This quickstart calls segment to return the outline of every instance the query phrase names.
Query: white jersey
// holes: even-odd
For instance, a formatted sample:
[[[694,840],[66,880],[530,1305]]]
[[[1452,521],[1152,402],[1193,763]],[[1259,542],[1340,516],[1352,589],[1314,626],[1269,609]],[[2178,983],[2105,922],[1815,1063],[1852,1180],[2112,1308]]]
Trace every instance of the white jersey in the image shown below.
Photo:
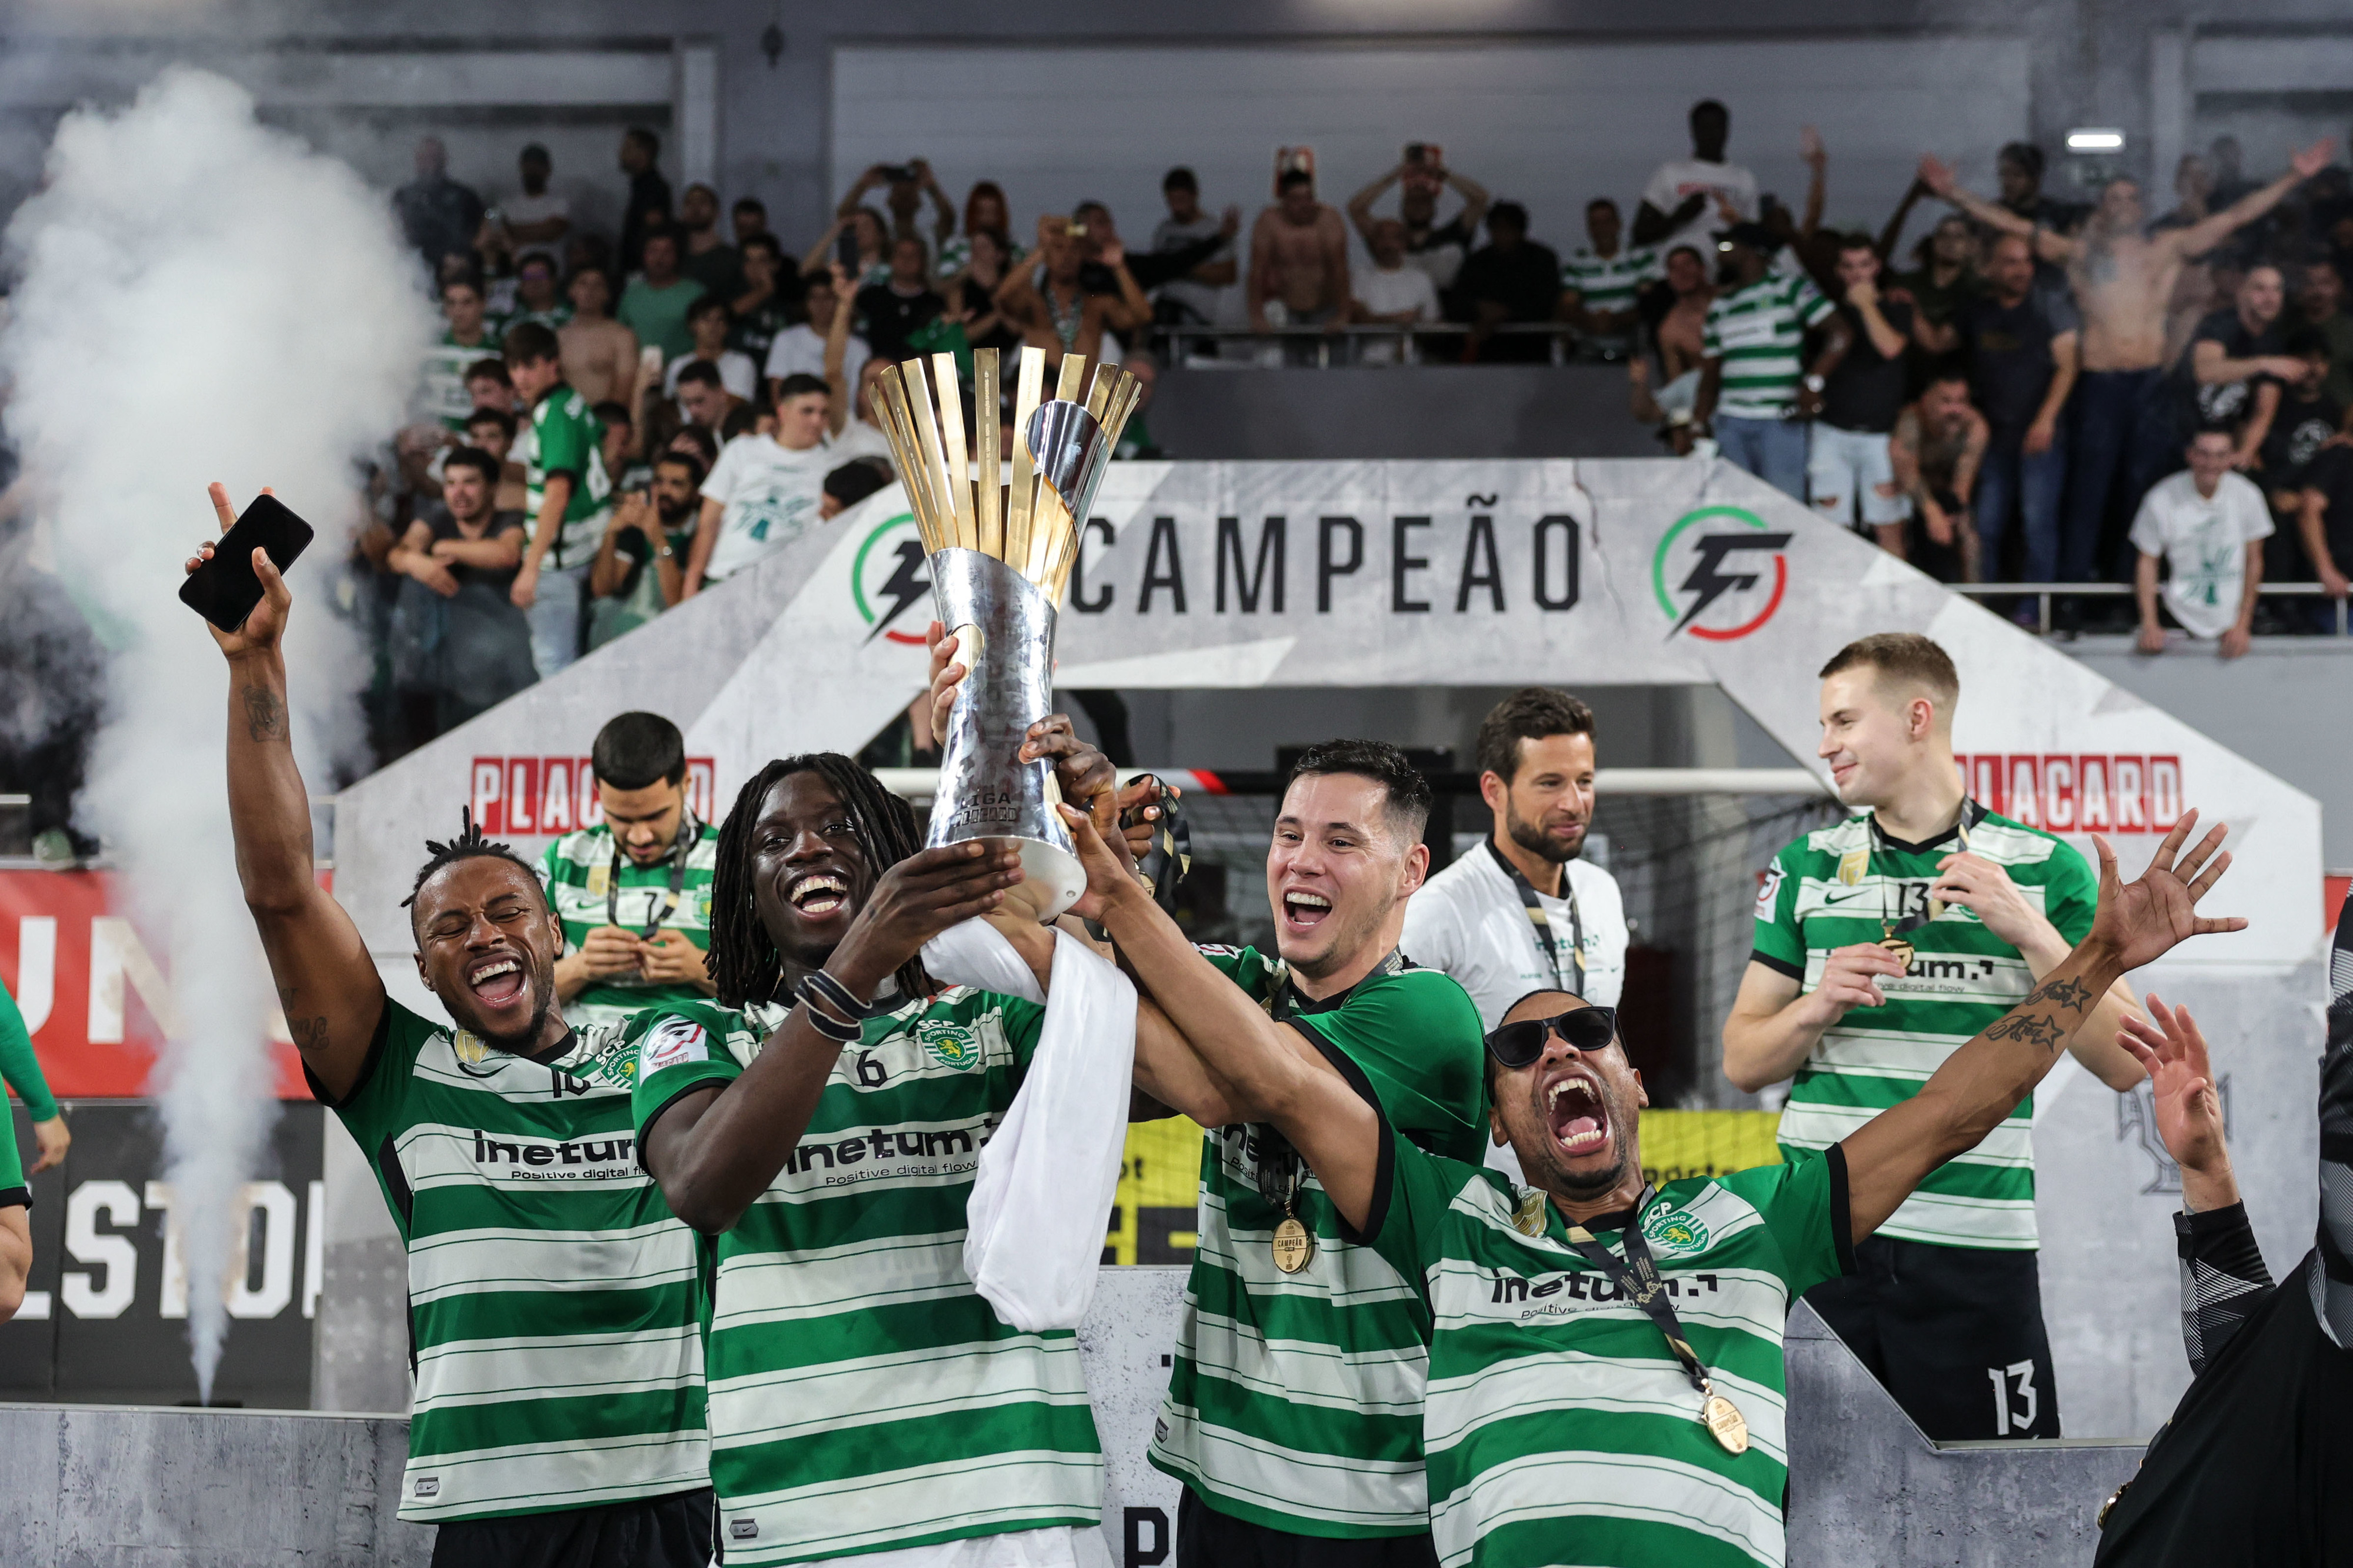
[[[1483,843],[1434,876],[1409,899],[1400,948],[1412,963],[1447,973],[1468,992],[1484,1028],[1493,1029],[1511,1005],[1532,991],[1560,984],[1518,889]],[[1617,1006],[1622,991],[1628,935],[1620,889],[1609,872],[1581,858],[1564,866],[1568,888],[1576,896],[1577,920],[1572,923],[1567,900],[1537,893],[1558,952],[1558,971],[1567,985],[1595,1005]],[[1488,1151],[1487,1164],[1523,1181],[1513,1150],[1507,1146]],[[1581,925],[1585,976],[1580,984],[1570,951],[1571,932]]]

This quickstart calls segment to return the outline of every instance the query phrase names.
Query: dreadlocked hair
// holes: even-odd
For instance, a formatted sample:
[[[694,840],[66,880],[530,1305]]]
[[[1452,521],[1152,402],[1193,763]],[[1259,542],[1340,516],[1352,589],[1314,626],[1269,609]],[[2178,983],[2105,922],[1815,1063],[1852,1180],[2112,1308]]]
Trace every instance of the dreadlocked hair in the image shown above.
[[[731,1009],[783,1000],[784,960],[760,918],[754,900],[752,837],[765,797],[780,780],[802,772],[817,773],[838,795],[867,858],[870,886],[892,867],[922,848],[913,809],[851,757],[823,752],[772,761],[742,787],[723,826],[716,849],[706,965],[721,1005]],[[902,995],[918,998],[936,989],[917,956],[901,966],[893,975]]]
[[[429,858],[416,875],[410,896],[402,901],[402,908],[412,908],[427,881],[445,868],[469,858],[488,858],[503,859],[527,872],[534,887],[540,886],[537,869],[515,853],[510,845],[491,840],[482,833],[469,806],[461,808],[461,833],[446,843],[426,841]],[[542,889],[543,903],[547,900]]]

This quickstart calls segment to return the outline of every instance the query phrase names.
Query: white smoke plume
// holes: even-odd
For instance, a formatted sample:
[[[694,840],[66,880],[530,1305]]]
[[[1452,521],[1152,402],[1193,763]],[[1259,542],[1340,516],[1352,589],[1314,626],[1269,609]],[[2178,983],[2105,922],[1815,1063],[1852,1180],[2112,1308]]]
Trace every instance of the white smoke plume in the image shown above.
[[[48,154],[44,189],[19,209],[5,236],[21,274],[0,351],[12,387],[5,418],[55,536],[58,564],[110,646],[105,721],[76,816],[103,838],[151,932],[168,933],[176,1013],[158,1075],[167,1159],[188,1277],[191,1348],[201,1395],[208,1401],[227,1325],[220,1281],[242,1249],[243,1194],[276,1112],[266,1037],[275,1004],[237,881],[224,784],[225,668],[201,621],[176,599],[184,558],[216,528],[204,489],[219,479],[239,508],[266,484],[318,531],[292,584],[297,599],[288,651],[295,733],[306,777],[317,790],[335,736],[356,729],[354,692],[365,676],[353,635],[335,617],[334,591],[361,508],[353,462],[399,425],[432,324],[415,259],[400,247],[385,200],[349,168],[259,122],[248,93],[216,75],[174,67],[118,113],[82,109],[62,121]]]

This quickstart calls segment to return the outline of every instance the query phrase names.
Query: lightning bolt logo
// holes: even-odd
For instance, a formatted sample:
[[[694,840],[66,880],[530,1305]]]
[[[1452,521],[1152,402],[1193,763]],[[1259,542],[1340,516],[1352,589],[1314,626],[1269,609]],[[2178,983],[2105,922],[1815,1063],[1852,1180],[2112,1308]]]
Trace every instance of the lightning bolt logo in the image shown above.
[[[888,631],[900,616],[917,600],[930,592],[931,584],[924,574],[925,555],[920,540],[902,541],[897,549],[898,565],[877,593],[889,599],[888,606],[879,613],[865,640],[869,642]]]
[[[1704,536],[1695,542],[1699,557],[1678,588],[1681,593],[1697,593],[1697,596],[1671,630],[1670,636],[1689,625],[1710,605],[1728,592],[1754,588],[1761,579],[1757,572],[1723,570],[1726,558],[1743,551],[1778,551],[1788,544],[1792,535],[1787,533],[1765,534],[1715,534]]]
[[[1655,599],[1670,623],[1669,638],[1682,632],[1709,641],[1735,641],[1760,628],[1778,611],[1788,584],[1788,564],[1782,552],[1794,536],[1790,532],[1771,531],[1761,518],[1741,507],[1704,507],[1685,515],[1666,531],[1654,553],[1651,576]],[[1764,585],[1769,571],[1770,584],[1763,591],[1764,604],[1745,624],[1728,627],[1699,626],[1699,617],[1729,595],[1750,594]],[[1667,567],[1684,534],[1695,525],[1714,519],[1741,526],[1697,532],[1684,548],[1691,560],[1683,576],[1671,594],[1668,586]],[[1746,552],[1763,552],[1769,563]],[[1688,597],[1688,604],[1679,610],[1678,600]]]

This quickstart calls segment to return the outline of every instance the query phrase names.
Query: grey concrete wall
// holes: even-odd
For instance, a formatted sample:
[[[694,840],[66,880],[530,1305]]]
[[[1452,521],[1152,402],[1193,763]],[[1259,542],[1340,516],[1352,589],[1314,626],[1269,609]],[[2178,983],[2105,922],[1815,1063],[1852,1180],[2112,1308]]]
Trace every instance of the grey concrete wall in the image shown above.
[[[82,1568],[422,1568],[430,1555],[431,1532],[394,1518],[407,1424],[397,1417],[0,1405],[0,1538],[7,1563]],[[1846,1350],[1801,1303],[1788,1330],[1789,1562],[1813,1568],[1893,1564],[1906,1568],[2040,1568],[2088,1561],[2097,1505],[2137,1464],[2137,1446],[2079,1443],[1929,1445]],[[1175,1484],[1142,1459],[1162,1393],[1184,1275],[1173,1268],[1108,1269],[1081,1340],[1109,1468],[1104,1520],[1114,1563],[1148,1559],[1174,1514]]]
[[[1513,458],[1662,456],[1651,429],[1630,416],[1626,372],[1619,365],[1423,367],[1265,370],[1202,369],[1173,372],[1163,377],[1148,416],[1155,440],[1168,456],[1190,458],[1282,459],[1310,454],[1325,458],[1456,458],[1467,452]]]

